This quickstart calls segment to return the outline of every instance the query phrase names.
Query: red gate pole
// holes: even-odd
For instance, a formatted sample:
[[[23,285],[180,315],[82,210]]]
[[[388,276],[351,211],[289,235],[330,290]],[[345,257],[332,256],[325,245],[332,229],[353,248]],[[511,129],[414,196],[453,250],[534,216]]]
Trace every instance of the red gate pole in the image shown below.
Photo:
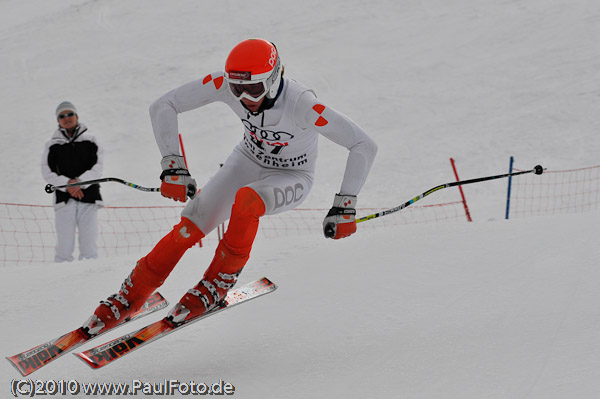
[[[472,222],[472,220],[468,207],[465,196],[463,191],[462,186],[458,186],[462,200],[466,215],[468,222]],[[460,180],[457,171],[455,164],[454,158],[450,158],[450,160],[456,180],[458,181]]]

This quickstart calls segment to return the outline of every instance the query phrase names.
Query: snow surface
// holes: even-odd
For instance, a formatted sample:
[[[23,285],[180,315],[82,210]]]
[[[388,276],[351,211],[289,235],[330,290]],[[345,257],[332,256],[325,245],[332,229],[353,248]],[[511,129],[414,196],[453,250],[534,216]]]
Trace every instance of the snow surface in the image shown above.
[[[552,171],[598,165],[600,118],[600,2],[589,0],[478,1],[474,0],[304,1],[144,1],[4,0],[0,2],[2,157],[4,163],[2,202],[50,204],[39,169],[41,150],[55,127],[54,107],[66,99],[77,105],[81,118],[105,145],[105,176],[116,176],[147,186],[156,185],[160,156],[154,142],[147,110],[150,103],[167,90],[220,69],[231,47],[246,37],[264,37],[278,44],[287,75],[313,87],[322,100],[352,117],[372,135],[381,149],[359,199],[361,207],[393,207],[434,186],[454,179],[448,159],[454,157],[462,179],[506,172],[510,155],[515,155],[517,168],[527,169],[538,163]],[[70,354],[30,376],[37,379],[75,379],[81,382],[158,382],[168,379],[211,383],[222,379],[236,386],[235,398],[596,398],[600,396],[600,316],[598,226],[599,212],[503,221],[506,180],[464,186],[475,223],[443,223],[364,230],[340,242],[312,236],[257,241],[241,283],[266,275],[279,285],[277,292],[204,321],[136,352],[99,371],[92,371]],[[65,264],[2,266],[0,288],[2,337],[0,352],[6,356],[25,350],[83,323],[101,299],[116,291],[140,255]],[[181,116],[180,122],[190,169],[200,184],[206,181],[241,137],[241,125],[225,105],[217,104]],[[321,139],[317,181],[304,207],[328,208],[341,181],[347,151]],[[160,291],[174,303],[202,276],[214,249],[190,249]],[[168,200],[110,183],[101,188],[108,205],[171,204]],[[1,362],[2,391],[7,392],[16,372],[7,362]],[[455,190],[442,190],[422,202],[431,203],[458,199]],[[103,337],[101,342],[161,317],[161,312]]]

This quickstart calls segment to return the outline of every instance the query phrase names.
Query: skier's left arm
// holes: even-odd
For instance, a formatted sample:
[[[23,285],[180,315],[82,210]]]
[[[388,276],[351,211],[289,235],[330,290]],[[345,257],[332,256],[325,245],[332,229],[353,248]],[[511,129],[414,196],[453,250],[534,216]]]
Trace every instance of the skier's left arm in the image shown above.
[[[340,190],[335,196],[333,205],[323,223],[325,237],[337,239],[349,236],[356,231],[355,212],[357,201],[357,196],[366,180],[377,151],[377,145],[367,134],[364,130],[348,117],[332,108],[320,102],[311,91],[306,91],[300,98],[297,105],[295,115],[296,123],[301,127],[313,129],[327,138],[349,150],[345,171]]]

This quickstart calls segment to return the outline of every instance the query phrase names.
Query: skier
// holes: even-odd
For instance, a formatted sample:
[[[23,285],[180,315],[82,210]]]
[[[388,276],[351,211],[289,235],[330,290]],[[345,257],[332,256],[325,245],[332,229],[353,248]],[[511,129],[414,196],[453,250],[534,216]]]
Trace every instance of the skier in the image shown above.
[[[366,179],[377,150],[376,144],[355,122],[318,100],[313,92],[294,80],[283,78],[284,69],[275,45],[263,39],[248,39],[237,44],[227,57],[224,70],[186,84],[163,95],[150,106],[150,116],[155,138],[162,156],[161,195],[185,203],[187,195],[193,198],[182,211],[181,221],[145,256],[140,259],[117,293],[102,301],[85,325],[91,334],[114,327],[140,308],[151,293],[162,284],[185,252],[225,220],[229,219],[228,227],[216,249],[214,257],[199,283],[189,290],[169,313],[168,320],[175,324],[217,307],[236,280],[248,260],[261,216],[277,214],[295,208],[305,200],[312,186],[317,153],[318,135],[322,135],[349,150],[345,172],[339,193],[334,196],[333,206],[324,219],[323,225],[325,237],[337,239],[349,236],[356,231],[355,212],[358,194]],[[240,119],[244,127],[244,136],[220,169],[199,192],[179,151],[178,138],[178,114],[218,101],[226,103]]]

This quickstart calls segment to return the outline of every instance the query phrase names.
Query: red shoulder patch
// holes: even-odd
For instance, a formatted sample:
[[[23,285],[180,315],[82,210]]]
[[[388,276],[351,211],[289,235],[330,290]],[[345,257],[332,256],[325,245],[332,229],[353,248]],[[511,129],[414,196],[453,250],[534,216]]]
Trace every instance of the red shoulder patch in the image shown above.
[[[326,108],[324,105],[320,104],[315,104],[312,108],[313,110],[319,114],[319,115],[323,113]],[[324,117],[320,116],[319,117],[315,123],[315,125],[320,127],[324,126],[328,124],[328,122]]]
[[[324,111],[326,107],[324,105],[320,104],[315,104],[312,109],[321,115],[323,111]]]
[[[212,81],[216,89],[219,90],[221,87],[224,81],[224,77],[222,76],[220,76],[216,78],[213,80],[212,75],[208,74],[203,80],[203,84],[205,85]]]
[[[225,77],[221,76],[214,79],[214,84],[217,90],[222,86],[224,79],[224,78]]]
[[[319,117],[315,123],[315,125],[320,127],[324,126],[328,124],[328,122],[325,118],[321,117]]]

